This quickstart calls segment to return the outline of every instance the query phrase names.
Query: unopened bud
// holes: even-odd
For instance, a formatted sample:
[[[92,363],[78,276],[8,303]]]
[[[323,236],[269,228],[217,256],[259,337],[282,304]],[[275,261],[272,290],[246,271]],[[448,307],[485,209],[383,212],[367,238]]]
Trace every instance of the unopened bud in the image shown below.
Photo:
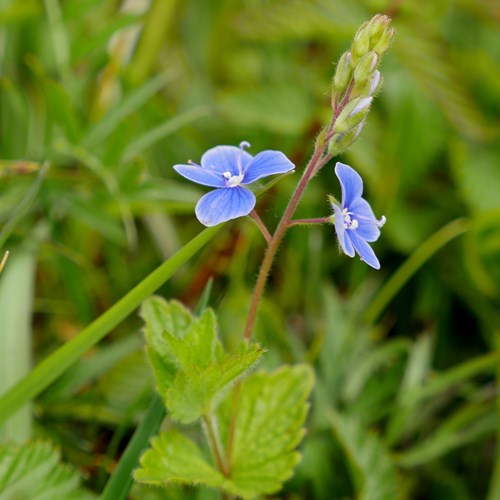
[[[390,47],[392,43],[393,39],[395,35],[395,28],[387,28],[383,33],[378,39],[374,45],[373,49],[377,54],[381,55],[387,51]]]
[[[372,96],[380,89],[383,80],[379,71],[377,70],[376,70],[373,75],[370,82],[369,81],[370,86],[369,91],[369,95]]]
[[[361,123],[367,114],[373,99],[372,97],[360,97],[349,102],[344,108],[338,117],[333,128],[335,134],[344,134]]]
[[[353,117],[363,112],[368,109],[371,104],[373,98],[371,97],[363,97],[365,98],[358,99],[355,105],[352,109],[348,114],[348,117]]]
[[[374,51],[370,51],[361,58],[357,64],[354,70],[354,79],[357,84],[362,84],[366,82],[371,76],[376,68],[379,62],[379,57]]]
[[[377,41],[387,29],[391,21],[389,17],[385,15],[377,14],[368,22],[367,29],[369,33],[372,44],[374,45]]]
[[[370,49],[370,38],[369,34],[366,30],[366,22],[358,31],[355,36],[352,45],[352,53],[351,66],[355,67],[359,59],[367,53]]]
[[[352,98],[357,96],[362,97],[374,97],[380,89],[382,85],[383,79],[379,71],[377,69],[373,74],[371,78],[363,85],[356,85],[353,90],[351,94]]]
[[[329,144],[328,150],[331,155],[335,156],[343,152],[351,146],[356,140],[360,134],[363,128],[365,121],[366,116],[357,126],[345,133],[339,134],[335,134],[331,140]]]
[[[344,94],[347,90],[351,81],[353,73],[352,68],[350,64],[351,58],[351,52],[345,52],[339,60],[332,83],[332,95],[340,95]]]

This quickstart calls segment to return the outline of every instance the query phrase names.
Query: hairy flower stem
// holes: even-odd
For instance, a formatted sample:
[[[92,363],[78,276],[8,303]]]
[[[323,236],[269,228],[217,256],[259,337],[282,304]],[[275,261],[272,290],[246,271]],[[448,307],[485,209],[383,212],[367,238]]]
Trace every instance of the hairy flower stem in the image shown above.
[[[302,225],[317,225],[321,224],[330,223],[332,222],[332,217],[321,217],[321,218],[299,219],[291,220],[288,225],[288,228],[295,226]]]
[[[302,176],[278,225],[269,241],[260,269],[254,290],[244,335],[244,339],[248,341],[251,337],[258,307],[264,290],[271,267],[282,239],[289,226],[292,217],[306,187],[311,179],[317,171],[331,159],[331,155],[326,152],[328,145],[328,135],[321,143],[316,145],[314,153],[311,159],[306,167]],[[240,395],[241,383],[237,382],[233,390],[233,394],[231,416],[226,447],[226,476],[230,476],[231,470],[231,460],[235,431],[237,413]],[[333,127],[329,126],[329,130]]]
[[[244,335],[244,340],[250,340],[252,333],[258,308],[270,270],[282,239],[304,191],[310,180],[320,167],[327,163],[331,156],[325,153],[328,142],[323,140],[323,144],[317,146],[313,155],[303,174],[281,219],[268,244],[260,269],[254,290],[251,303]]]
[[[272,237],[264,223],[260,217],[255,210],[251,211],[250,215],[266,240],[266,241],[269,245],[270,242]]]

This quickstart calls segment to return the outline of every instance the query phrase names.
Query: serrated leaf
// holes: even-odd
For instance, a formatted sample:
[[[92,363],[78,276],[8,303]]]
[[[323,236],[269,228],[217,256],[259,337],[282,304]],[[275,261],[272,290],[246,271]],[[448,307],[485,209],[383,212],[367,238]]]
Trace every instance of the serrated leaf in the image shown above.
[[[164,394],[172,384],[178,367],[176,360],[169,347],[164,337],[164,332],[174,332],[177,337],[182,339],[194,321],[194,318],[188,310],[180,303],[176,301],[172,301],[168,302],[161,298],[154,296],[143,302],[141,309],[141,316],[145,322],[145,326],[144,331],[147,344],[146,351],[153,370],[159,394]]]
[[[239,377],[253,366],[263,353],[263,349],[258,345],[247,346],[243,344],[238,355],[224,355],[222,347],[217,337],[217,324],[214,312],[210,309],[205,309],[200,318],[193,315],[180,303],[173,301],[169,302],[154,296],[143,303],[141,314],[146,323],[145,333],[147,342],[147,353],[154,372],[159,394],[163,399],[173,418],[184,423],[192,422],[205,413],[212,411],[226,389]]]
[[[270,374],[262,372],[256,373],[245,379],[241,385],[238,409],[235,421],[235,431],[231,457],[231,472],[232,486],[231,493],[248,498],[261,494],[270,494],[280,490],[284,481],[292,476],[294,468],[300,460],[300,453],[294,450],[304,435],[303,425],[310,405],[306,402],[314,384],[314,373],[308,365],[298,365],[293,367],[284,367]],[[226,405],[222,410],[224,423],[229,424],[230,405]],[[227,442],[228,426],[221,428],[222,441]]]
[[[226,477],[210,464],[196,444],[175,430],[169,430],[152,441],[152,446],[141,458],[141,468],[135,471],[134,476],[137,481],[155,485],[165,485],[169,483],[197,484],[202,483],[208,486],[222,489],[233,495],[245,498],[252,498],[258,495],[273,493],[281,489],[283,482],[289,478],[300,459],[300,454],[294,450],[304,434],[303,425],[308,409],[307,398],[312,388],[314,379],[312,369],[304,364],[293,367],[284,367],[272,373],[261,372],[253,374],[243,381],[240,386],[231,459],[230,476]],[[231,418],[232,394],[218,412],[222,442],[227,442]]]
[[[331,411],[328,416],[334,434],[345,451],[351,469],[356,491],[356,497],[360,500],[382,500],[398,498],[397,492],[398,484],[395,466],[390,459],[386,450],[377,436],[367,430],[355,419],[343,416],[336,412]]]
[[[0,447],[0,498],[8,500],[23,499],[51,500],[57,498],[62,498],[70,500],[96,498],[92,495],[79,487],[80,480],[79,474],[68,466],[60,464],[60,453],[47,442],[38,442],[17,446],[9,445]]]
[[[210,412],[229,386],[248,370],[255,365],[263,353],[263,348],[255,344],[248,347],[247,351],[239,355],[228,355],[221,361],[214,361],[204,369],[195,365],[178,372],[172,387],[166,393],[166,405],[171,413],[171,417],[184,423],[191,423],[202,415]]]
[[[175,429],[170,429],[152,440],[150,449],[140,458],[141,468],[134,472],[135,481],[156,485],[165,485],[172,482],[192,485],[202,483],[212,487],[223,487],[225,480],[224,476],[211,465],[207,461],[203,454],[196,444]]]
[[[217,339],[215,313],[210,309],[206,309],[203,313],[200,318],[193,321],[183,338],[178,338],[175,332],[165,331],[164,338],[166,344],[180,366],[185,369],[195,366],[199,368],[206,368],[215,358]]]

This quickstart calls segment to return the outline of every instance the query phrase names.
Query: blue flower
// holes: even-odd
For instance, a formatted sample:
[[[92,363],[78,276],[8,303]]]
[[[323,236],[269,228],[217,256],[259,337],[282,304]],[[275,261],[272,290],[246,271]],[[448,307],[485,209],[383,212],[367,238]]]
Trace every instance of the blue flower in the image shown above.
[[[334,213],[334,223],[340,246],[344,253],[351,257],[357,252],[362,260],[375,269],[380,269],[380,264],[374,252],[368,243],[376,241],[380,235],[380,229],[387,219],[383,216],[380,220],[376,219],[368,202],[362,197],[363,187],[363,182],[359,174],[348,165],[337,162],[335,172],[341,184],[342,196],[341,206],[332,202]]]
[[[195,212],[199,221],[206,226],[214,226],[225,221],[248,215],[254,208],[256,201],[255,195],[248,189],[243,187],[269,175],[285,173],[295,168],[285,155],[279,151],[265,150],[254,157],[243,149],[251,145],[247,142],[242,142],[239,147],[231,146],[217,146],[205,152],[202,156],[200,165],[191,162],[187,165],[177,165],[173,167],[180,175],[196,183],[217,188],[203,196],[196,205]]]

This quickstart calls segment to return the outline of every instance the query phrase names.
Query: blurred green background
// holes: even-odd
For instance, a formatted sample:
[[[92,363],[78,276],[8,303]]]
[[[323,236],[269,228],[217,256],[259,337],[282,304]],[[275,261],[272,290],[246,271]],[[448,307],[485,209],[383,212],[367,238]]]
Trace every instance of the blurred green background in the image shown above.
[[[257,338],[268,350],[265,366],[306,361],[317,367],[317,380],[301,464],[278,498],[336,498],[500,499],[500,460],[496,445],[500,432],[500,166],[498,150],[499,8],[494,0],[209,0],[136,0],[0,0],[0,252],[11,251],[0,281],[0,393],[122,297],[126,292],[203,228],[193,216],[194,205],[204,190],[177,177],[171,165],[198,159],[211,146],[250,141],[252,154],[264,149],[281,149],[301,170],[312,152],[314,137],[330,117],[328,90],[336,59],[347,49],[358,26],[379,11],[392,17],[398,34],[380,69],[385,82],[360,139],[341,159],[359,171],[376,214],[388,217],[381,239],[373,245],[383,267],[377,272],[339,253],[332,227],[292,228],[286,236],[272,274],[257,326]],[[0,439],[22,442],[35,436],[60,445],[63,459],[84,473],[85,487],[100,493],[149,402],[154,385],[143,354],[140,318],[132,316],[0,430]],[[228,225],[159,292],[194,307],[210,277],[215,279],[210,302],[219,315],[222,335],[229,347],[241,338],[249,298],[265,244],[252,222],[239,220]],[[296,217],[329,216],[327,194],[340,195],[332,161],[310,184]],[[273,229],[298,178],[298,173],[282,180],[258,201],[258,213]],[[216,493],[201,489],[156,491],[135,487],[131,498],[218,498]]]

